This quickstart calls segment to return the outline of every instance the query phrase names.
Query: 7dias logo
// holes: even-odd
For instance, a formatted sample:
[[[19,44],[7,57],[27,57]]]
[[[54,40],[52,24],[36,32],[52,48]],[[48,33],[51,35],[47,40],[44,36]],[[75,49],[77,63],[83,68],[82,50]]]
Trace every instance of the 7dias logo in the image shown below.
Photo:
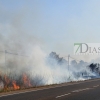
[[[74,43],[74,54],[100,54],[100,43]]]

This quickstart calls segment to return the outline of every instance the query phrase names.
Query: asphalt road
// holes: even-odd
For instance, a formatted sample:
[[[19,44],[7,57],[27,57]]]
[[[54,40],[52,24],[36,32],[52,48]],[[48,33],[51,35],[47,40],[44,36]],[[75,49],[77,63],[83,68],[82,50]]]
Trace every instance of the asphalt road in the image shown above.
[[[80,82],[68,84],[64,84],[63,86],[59,86],[48,88],[38,90],[34,90],[22,92],[19,92],[11,94],[4,94],[0,96],[0,100],[100,100],[100,79],[96,79],[92,80]]]

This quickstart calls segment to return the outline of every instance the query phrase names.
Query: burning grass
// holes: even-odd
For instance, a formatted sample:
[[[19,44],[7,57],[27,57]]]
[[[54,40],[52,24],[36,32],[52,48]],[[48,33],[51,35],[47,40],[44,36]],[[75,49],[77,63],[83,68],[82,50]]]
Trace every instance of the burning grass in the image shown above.
[[[4,74],[0,74],[0,92],[4,92],[18,90],[27,88],[34,87],[33,81],[32,80],[29,76],[29,75],[25,73],[21,73],[23,74],[16,77],[18,78],[10,77],[12,76]]]

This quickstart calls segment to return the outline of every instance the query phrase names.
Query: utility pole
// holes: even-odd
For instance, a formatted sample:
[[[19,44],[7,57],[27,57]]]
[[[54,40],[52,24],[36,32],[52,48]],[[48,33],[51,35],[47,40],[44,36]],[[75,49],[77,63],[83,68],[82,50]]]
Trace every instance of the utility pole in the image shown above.
[[[5,62],[6,74],[7,76],[7,72],[6,63],[6,55],[7,51],[5,49]]]
[[[70,76],[69,65],[69,61],[70,55],[68,55],[68,68],[69,74],[69,78],[70,80]]]
[[[69,61],[70,55],[68,55],[68,71],[69,69]]]

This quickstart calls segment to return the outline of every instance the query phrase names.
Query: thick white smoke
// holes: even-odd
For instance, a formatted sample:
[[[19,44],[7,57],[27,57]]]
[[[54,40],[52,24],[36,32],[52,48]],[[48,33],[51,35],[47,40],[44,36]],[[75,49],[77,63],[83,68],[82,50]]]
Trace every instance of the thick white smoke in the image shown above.
[[[89,67],[87,66],[90,64],[80,61],[80,63],[75,65],[74,63],[73,65],[73,63],[68,66],[67,60],[66,63],[64,59],[62,60],[64,60],[61,65],[57,60],[57,59],[59,60],[60,58],[59,57],[53,58],[50,56],[48,58],[48,54],[47,54],[44,52],[43,51],[39,46],[34,46],[32,52],[31,56],[28,63],[29,63],[28,65],[32,66],[28,68],[32,69],[31,70],[32,75],[31,78],[35,79],[36,75],[37,76],[41,79],[37,81],[40,83],[45,84],[50,84],[61,83],[65,82],[76,81],[89,79],[92,77],[90,76],[95,76],[95,73],[92,73]],[[55,56],[54,54],[53,56]]]
[[[91,75],[89,76],[93,75],[93,74],[87,66],[85,63],[84,66],[80,64],[81,65],[77,64],[79,65],[70,64],[69,69],[67,63],[59,64],[58,63],[55,59],[49,58],[48,59],[49,54],[44,51],[43,48],[43,40],[40,38],[38,38],[30,33],[30,32],[22,28],[21,23],[21,18],[18,16],[16,16],[12,21],[12,23],[10,24],[0,23],[0,51],[4,51],[5,52],[0,52],[0,73],[3,74],[7,74],[7,75],[16,79],[23,73],[25,72],[25,73],[29,74],[30,78],[35,82],[32,82],[36,85],[41,85],[50,84],[61,83],[65,82],[83,80],[91,77],[83,77],[82,74],[83,74],[86,76]],[[6,53],[5,51],[6,49]]]
[[[3,26],[3,24],[1,29],[0,27],[0,45],[1,51],[4,51],[4,52],[1,52],[0,55],[0,61],[1,61],[0,65],[0,69],[1,73],[10,75],[11,78],[12,76],[15,80],[16,79],[24,72],[27,73],[34,82],[35,85],[42,85],[60,83],[73,81],[84,80],[90,78],[85,76],[92,76],[93,74],[87,66],[89,64],[82,63],[84,64],[76,64],[76,66],[73,62],[68,68],[68,64],[66,61],[59,65],[56,59],[52,59],[52,57],[49,57],[48,59],[49,54],[46,53],[43,49],[41,42],[41,40],[30,34],[28,34],[25,32],[11,25],[12,26],[6,25],[8,26]],[[4,32],[3,27],[7,28],[6,29]],[[6,34],[1,34],[4,33]],[[83,75],[84,73],[84,77]],[[16,55],[17,54],[19,55]]]

